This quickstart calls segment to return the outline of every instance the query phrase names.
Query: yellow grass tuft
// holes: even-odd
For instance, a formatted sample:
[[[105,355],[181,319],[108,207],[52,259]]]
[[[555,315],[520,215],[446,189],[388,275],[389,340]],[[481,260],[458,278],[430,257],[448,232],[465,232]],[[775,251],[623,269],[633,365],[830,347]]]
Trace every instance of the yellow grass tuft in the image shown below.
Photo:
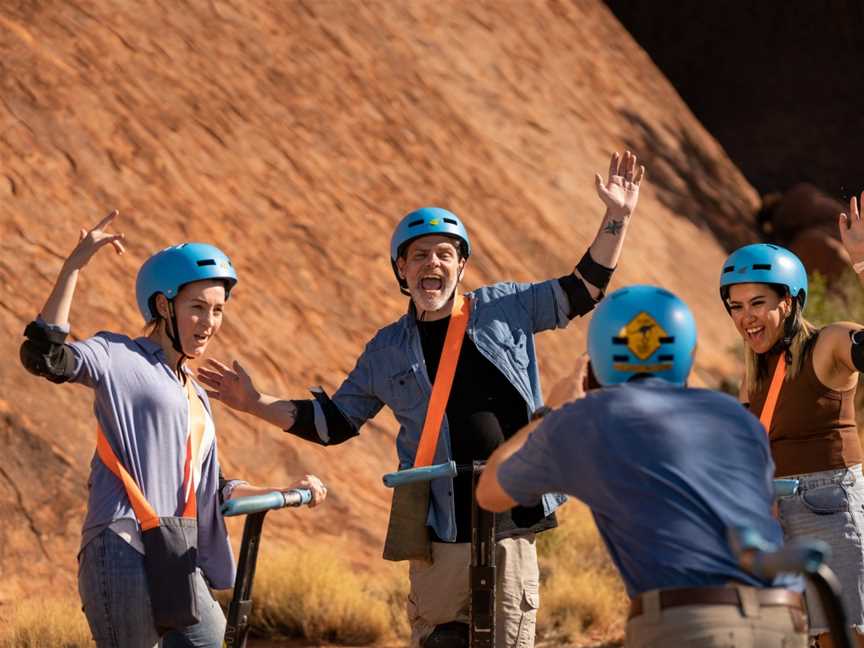
[[[571,500],[559,513],[559,529],[538,536],[541,576],[541,603],[538,615],[538,629],[546,636],[552,635],[562,641],[573,642],[585,635],[602,636],[607,639],[618,639],[622,637],[628,600],[621,581],[600,538],[590,513],[584,505]]]
[[[357,569],[335,551],[281,546],[261,553],[253,593],[252,628],[257,636],[302,638],[316,644],[324,642],[351,645],[379,645],[406,638],[409,632],[405,610],[408,588],[407,564],[376,561],[372,570]],[[537,630],[545,640],[578,645],[590,639],[617,640],[622,637],[627,600],[623,587],[600,539],[587,508],[573,500],[559,511],[560,528],[537,536],[541,571],[541,602]],[[90,648],[94,646],[78,599],[69,598],[29,600],[10,609],[0,621],[0,648]],[[230,599],[230,591],[219,595],[223,603]]]
[[[405,576],[385,568],[366,575],[357,573],[347,561],[323,549],[288,547],[260,556],[253,593],[253,609],[251,623],[256,633],[268,636],[302,637],[314,642],[330,642],[348,645],[368,645],[404,631]]]
[[[77,597],[64,598],[32,599],[16,605],[10,610],[8,618],[3,625],[3,631],[0,635],[0,648],[93,648],[95,645],[91,638],[91,634]]]

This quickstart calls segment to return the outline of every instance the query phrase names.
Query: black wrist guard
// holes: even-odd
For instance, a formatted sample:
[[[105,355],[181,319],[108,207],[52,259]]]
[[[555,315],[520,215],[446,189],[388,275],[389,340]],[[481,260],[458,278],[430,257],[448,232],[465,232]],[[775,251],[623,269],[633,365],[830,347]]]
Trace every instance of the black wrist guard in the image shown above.
[[[856,331],[850,332],[851,346],[851,357],[854,367],[860,372],[864,372],[864,328]]]
[[[605,292],[615,268],[608,268],[594,261],[590,254],[590,248],[585,253],[575,268],[583,278],[602,292]]]
[[[34,321],[28,324],[24,332],[26,339],[20,347],[20,359],[25,368],[31,373],[57,383],[67,382],[74,374],[75,359],[71,349],[65,345],[66,333],[49,330]]]

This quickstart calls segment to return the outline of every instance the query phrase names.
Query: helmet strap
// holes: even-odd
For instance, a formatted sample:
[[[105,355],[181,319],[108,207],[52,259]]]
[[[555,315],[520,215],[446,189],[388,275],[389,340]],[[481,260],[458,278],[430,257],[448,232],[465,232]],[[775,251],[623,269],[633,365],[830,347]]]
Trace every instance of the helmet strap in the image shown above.
[[[179,355],[178,361],[176,369],[179,375],[181,365],[186,358],[190,357],[183,350],[180,340],[179,331],[173,299],[168,299],[169,319],[166,326],[166,334],[172,343],[172,347]]]
[[[791,352],[792,341],[799,331],[798,321],[796,315],[798,304],[797,298],[792,297],[790,311],[784,321],[783,325],[784,329],[783,336],[771,349],[772,352],[784,352],[784,358],[787,365],[791,365],[793,360]]]

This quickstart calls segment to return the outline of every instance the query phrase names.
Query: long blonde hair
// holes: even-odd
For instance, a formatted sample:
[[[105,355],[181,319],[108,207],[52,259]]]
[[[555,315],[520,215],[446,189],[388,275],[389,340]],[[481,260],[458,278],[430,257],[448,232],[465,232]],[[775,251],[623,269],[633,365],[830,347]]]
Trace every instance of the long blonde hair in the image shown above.
[[[791,363],[787,368],[785,381],[791,381],[799,374],[803,367],[810,341],[818,331],[817,327],[804,318],[799,304],[795,304],[794,313],[789,316],[794,317],[792,326],[795,331],[788,350],[791,357]],[[767,354],[756,354],[745,342],[744,346],[745,368],[744,386],[748,397],[761,389],[770,379]],[[781,325],[785,327],[785,318]]]

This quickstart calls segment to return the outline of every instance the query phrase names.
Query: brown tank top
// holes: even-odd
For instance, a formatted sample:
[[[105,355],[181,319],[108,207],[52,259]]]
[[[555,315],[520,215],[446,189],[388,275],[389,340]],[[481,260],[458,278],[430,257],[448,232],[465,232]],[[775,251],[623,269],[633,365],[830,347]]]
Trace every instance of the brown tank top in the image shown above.
[[[862,462],[862,451],[855,418],[854,399],[856,388],[841,392],[830,389],[821,383],[815,373],[812,356],[816,335],[805,351],[805,359],[800,373],[791,381],[784,381],[769,431],[769,438],[777,476],[797,475],[847,467]],[[750,395],[749,410],[758,417],[761,412],[766,398],[771,377],[781,354],[769,359],[768,379],[763,381],[763,387]]]

